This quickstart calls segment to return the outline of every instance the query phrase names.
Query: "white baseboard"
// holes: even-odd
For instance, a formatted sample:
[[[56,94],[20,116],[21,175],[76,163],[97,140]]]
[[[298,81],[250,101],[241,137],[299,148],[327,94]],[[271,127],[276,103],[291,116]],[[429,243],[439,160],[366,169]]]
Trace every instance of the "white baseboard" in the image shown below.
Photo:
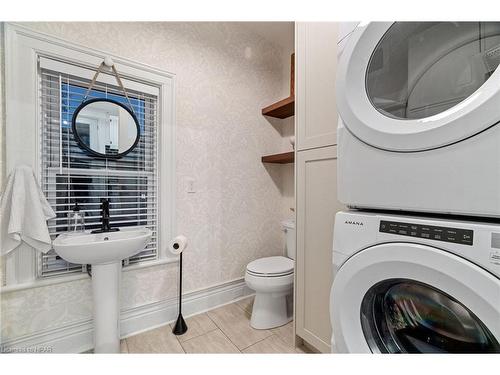
[[[29,350],[34,351],[50,348],[53,353],[80,353],[93,349],[93,324],[91,319],[58,328],[41,331],[13,339],[0,344],[0,352],[8,352]],[[178,313],[178,298],[170,298],[169,299],[124,310],[121,313],[121,333],[122,339],[175,321]],[[197,291],[186,293],[183,297],[183,316],[188,317],[240,299],[248,296],[253,293],[246,285],[243,279],[239,279]]]

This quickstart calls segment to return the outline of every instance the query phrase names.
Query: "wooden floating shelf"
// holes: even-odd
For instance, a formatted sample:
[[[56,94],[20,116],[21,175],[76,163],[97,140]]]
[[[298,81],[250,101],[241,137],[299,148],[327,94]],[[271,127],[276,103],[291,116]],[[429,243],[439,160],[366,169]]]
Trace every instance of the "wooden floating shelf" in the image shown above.
[[[294,96],[291,96],[262,109],[262,115],[282,119],[290,117],[294,115]]]
[[[262,109],[262,115],[282,119],[294,116],[295,99],[294,90],[295,86],[294,81],[294,53],[291,56],[290,91],[290,96],[271,105]],[[294,151],[264,156],[261,159],[262,163],[289,164],[294,162]]]
[[[270,155],[264,156],[260,160],[264,163],[270,163],[285,164],[294,163],[294,152],[292,151],[288,152]]]
[[[291,56],[290,83],[290,96],[273,104],[262,109],[262,115],[282,119],[294,116],[295,98],[295,84],[294,80],[295,76],[295,56],[294,52]]]

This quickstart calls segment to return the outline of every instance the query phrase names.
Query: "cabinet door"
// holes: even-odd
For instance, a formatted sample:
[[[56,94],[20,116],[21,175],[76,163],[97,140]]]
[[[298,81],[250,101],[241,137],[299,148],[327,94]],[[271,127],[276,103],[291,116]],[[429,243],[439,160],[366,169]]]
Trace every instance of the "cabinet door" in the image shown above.
[[[329,22],[321,23],[296,23],[296,93],[297,150],[302,150],[332,145],[336,145],[337,116],[335,87],[337,56],[338,24]]]
[[[329,308],[329,296],[332,283],[332,254],[334,221],[335,213],[344,208],[337,200],[337,184],[336,177],[337,163],[336,146],[315,149],[298,152],[296,161],[297,181],[296,197],[297,201],[297,248],[295,292],[296,335],[302,338],[321,352],[330,352],[331,330]]]

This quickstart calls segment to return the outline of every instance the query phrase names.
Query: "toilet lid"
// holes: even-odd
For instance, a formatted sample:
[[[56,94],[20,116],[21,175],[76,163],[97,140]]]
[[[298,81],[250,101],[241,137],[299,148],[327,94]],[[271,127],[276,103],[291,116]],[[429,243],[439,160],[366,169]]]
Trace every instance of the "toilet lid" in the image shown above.
[[[271,257],[267,257],[258,259],[251,262],[247,265],[247,271],[254,274],[267,275],[284,275],[292,273],[294,269],[294,264],[293,260],[282,256],[275,256]]]

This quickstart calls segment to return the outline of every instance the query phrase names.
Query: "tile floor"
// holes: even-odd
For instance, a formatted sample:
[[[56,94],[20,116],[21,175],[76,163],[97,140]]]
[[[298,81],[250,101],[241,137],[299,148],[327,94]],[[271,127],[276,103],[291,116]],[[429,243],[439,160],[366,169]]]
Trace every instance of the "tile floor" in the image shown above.
[[[293,327],[291,322],[284,326],[268,330],[256,330],[250,327],[250,317],[254,297],[250,297],[186,319],[189,329],[184,335],[176,336],[171,332],[172,325],[168,325],[121,340],[121,353],[311,353],[306,347],[294,348],[293,343]]]

